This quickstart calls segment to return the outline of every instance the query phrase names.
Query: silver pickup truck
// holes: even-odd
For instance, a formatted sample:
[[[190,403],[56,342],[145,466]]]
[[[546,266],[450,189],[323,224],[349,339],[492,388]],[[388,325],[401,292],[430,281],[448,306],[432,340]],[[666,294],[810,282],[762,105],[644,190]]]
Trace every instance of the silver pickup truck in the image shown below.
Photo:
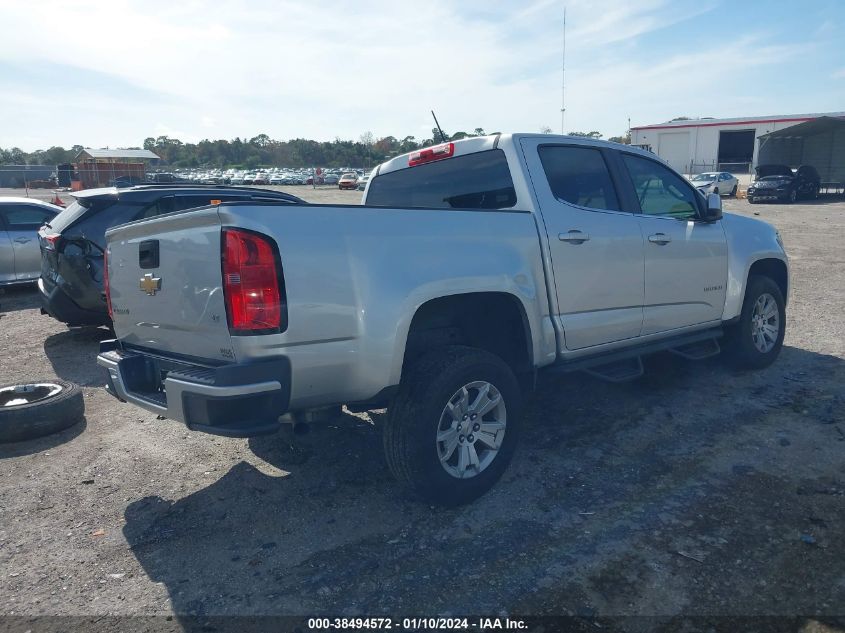
[[[107,232],[107,293],[117,339],[104,342],[97,362],[108,370],[108,391],[118,398],[205,432],[239,437],[277,431],[283,419],[305,419],[319,409],[344,404],[355,411],[388,407],[383,439],[388,464],[403,487],[432,502],[454,505],[474,499],[492,486],[509,463],[518,438],[520,400],[538,370],[586,371],[615,382],[640,376],[642,355],[666,349],[694,360],[724,351],[739,367],[762,368],[775,360],[783,342],[789,275],[780,235],[766,223],[722,212],[718,195],[706,197],[654,155],[625,145],[552,135],[502,134],[445,143],[391,159],[374,170],[365,190],[363,206],[234,202],[173,213],[116,227]]]

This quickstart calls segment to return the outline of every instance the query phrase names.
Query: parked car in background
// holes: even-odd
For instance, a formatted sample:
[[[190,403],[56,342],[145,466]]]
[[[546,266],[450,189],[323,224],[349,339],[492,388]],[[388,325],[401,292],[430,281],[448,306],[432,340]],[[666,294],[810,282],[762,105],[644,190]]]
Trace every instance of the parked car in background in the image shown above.
[[[55,205],[30,198],[16,197],[1,197],[0,202],[0,286],[37,281],[41,270],[38,231],[41,226],[52,221],[63,209]]]
[[[150,173],[146,175],[145,182],[150,183],[159,184],[182,183],[190,182],[187,179],[177,174],[160,172],[156,173]]]
[[[349,189],[354,190],[357,186],[357,182],[358,178],[356,173],[344,173],[341,177],[338,182],[338,186],[341,190],[345,189]]]
[[[803,165],[794,170],[786,165],[770,164],[756,166],[755,170],[757,177],[747,190],[748,203],[754,203],[761,201],[795,202],[800,199],[817,199],[820,188],[820,176],[814,167],[807,165]]]
[[[38,284],[43,312],[71,326],[110,325],[103,289],[105,230],[116,225],[195,207],[221,202],[254,201],[270,201],[283,204],[292,202],[303,203],[299,198],[279,191],[208,185],[142,185],[124,189],[108,188],[87,190],[73,193],[74,201],[39,231],[33,228],[34,266],[34,279],[41,275]],[[150,262],[158,262],[158,255],[150,252]]]
[[[334,184],[338,184],[340,179],[336,174],[326,174],[323,178],[323,184],[328,184],[332,185]]]
[[[143,178],[135,176],[130,176],[127,175],[123,176],[119,176],[109,183],[110,186],[121,187],[127,187],[137,185],[144,184],[148,181]]]
[[[370,178],[370,174],[364,174],[358,178],[357,183],[357,190],[364,191],[368,182]]]
[[[706,172],[692,176],[691,181],[694,186],[703,194],[715,193],[721,195],[726,195],[735,196],[737,191],[739,182],[737,178],[728,172]]]

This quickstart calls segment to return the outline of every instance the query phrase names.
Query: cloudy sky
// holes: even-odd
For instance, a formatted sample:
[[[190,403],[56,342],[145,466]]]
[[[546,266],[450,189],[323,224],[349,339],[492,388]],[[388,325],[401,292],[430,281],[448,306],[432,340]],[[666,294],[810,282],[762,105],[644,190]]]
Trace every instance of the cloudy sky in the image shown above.
[[[845,110],[845,49],[841,36],[845,21],[840,1],[622,0],[425,1],[365,0],[339,2],[160,0],[132,1],[0,0],[0,148],[17,146],[27,151],[55,146],[138,147],[146,136],[168,135],[186,141],[267,134],[274,138],[355,139],[368,130],[376,136],[429,136],[432,125],[429,111],[434,108],[445,130],[536,131],[546,125],[560,132],[562,17],[567,6],[566,87],[566,131],[599,130],[607,137],[625,132],[629,116],[633,125],[655,123],[679,116],[743,116]]]

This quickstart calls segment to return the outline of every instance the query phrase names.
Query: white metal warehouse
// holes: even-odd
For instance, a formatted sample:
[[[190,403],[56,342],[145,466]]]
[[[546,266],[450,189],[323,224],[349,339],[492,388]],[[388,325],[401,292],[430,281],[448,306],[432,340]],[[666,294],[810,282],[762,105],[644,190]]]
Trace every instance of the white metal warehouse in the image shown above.
[[[729,171],[735,173],[750,173],[758,163],[762,137],[791,127],[824,118],[845,119],[845,112],[835,112],[738,118],[681,120],[631,128],[631,143],[655,153],[679,171],[688,174],[711,170]],[[841,155],[845,150],[841,135],[832,132],[829,141],[830,151]],[[793,161],[812,163],[808,161],[803,161],[800,155],[792,155]],[[835,173],[829,173],[827,178],[835,178]]]

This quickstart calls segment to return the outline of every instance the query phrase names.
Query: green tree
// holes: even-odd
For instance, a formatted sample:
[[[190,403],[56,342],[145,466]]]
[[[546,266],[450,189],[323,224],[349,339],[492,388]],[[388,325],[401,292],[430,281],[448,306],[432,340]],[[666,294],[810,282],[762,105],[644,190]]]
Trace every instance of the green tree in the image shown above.
[[[608,141],[629,145],[631,142],[631,135],[629,130],[622,136],[614,136],[609,138]]]
[[[256,145],[262,148],[266,147],[271,140],[267,134],[262,133],[250,139],[249,144]]]

